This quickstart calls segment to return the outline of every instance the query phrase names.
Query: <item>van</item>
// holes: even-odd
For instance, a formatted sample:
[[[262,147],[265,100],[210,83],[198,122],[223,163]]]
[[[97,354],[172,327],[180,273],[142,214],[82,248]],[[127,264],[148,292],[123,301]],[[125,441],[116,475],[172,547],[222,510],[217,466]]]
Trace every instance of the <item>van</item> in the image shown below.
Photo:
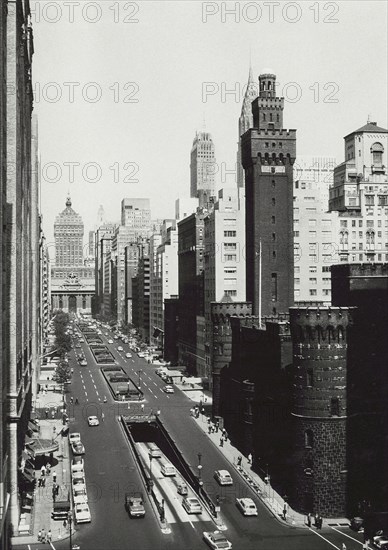
[[[168,463],[163,463],[161,467],[161,473],[165,476],[175,476],[176,474],[176,470],[174,466],[172,464]]]

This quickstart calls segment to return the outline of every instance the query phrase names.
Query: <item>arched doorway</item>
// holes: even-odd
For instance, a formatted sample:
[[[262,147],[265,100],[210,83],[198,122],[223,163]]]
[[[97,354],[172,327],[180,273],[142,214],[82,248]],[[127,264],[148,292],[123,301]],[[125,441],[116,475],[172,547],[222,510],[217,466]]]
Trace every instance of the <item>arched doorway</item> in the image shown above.
[[[68,297],[69,308],[69,312],[73,312],[76,313],[77,309],[76,296],[72,295]]]

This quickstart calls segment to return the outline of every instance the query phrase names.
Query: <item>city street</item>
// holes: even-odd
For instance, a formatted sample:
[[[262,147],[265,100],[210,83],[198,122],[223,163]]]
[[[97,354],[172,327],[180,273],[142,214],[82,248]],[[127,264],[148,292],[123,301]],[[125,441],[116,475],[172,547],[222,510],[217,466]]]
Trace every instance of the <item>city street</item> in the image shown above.
[[[126,491],[145,490],[125,437],[117,419],[119,413],[128,414],[128,404],[114,402],[88,348],[87,344],[83,344],[88,366],[83,368],[74,362],[75,371],[70,394],[79,399],[80,404],[71,409],[70,431],[79,431],[86,449],[85,468],[92,523],[78,526],[74,539],[83,550],[102,549],[120,550],[129,547],[141,550],[168,549],[193,549],[207,548],[201,536],[203,531],[216,529],[214,523],[198,519],[182,521],[182,508],[174,515],[169,515],[171,534],[162,533],[154,512],[146,497],[145,501],[146,515],[144,519],[131,519],[124,508],[124,495]],[[362,549],[361,536],[354,533],[347,527],[327,527],[318,532],[314,529],[295,528],[275,519],[250,490],[215,446],[193,420],[189,412],[193,402],[184,393],[176,389],[174,394],[166,394],[162,389],[165,385],[155,372],[155,368],[133,353],[131,358],[124,358],[129,346],[116,342],[108,347],[115,356],[118,362],[134,380],[138,381],[140,369],[140,383],[145,396],[144,414],[158,410],[162,421],[195,471],[198,464],[198,452],[202,454],[202,478],[210,495],[221,495],[221,515],[227,528],[225,533],[235,549],[242,550],[304,550],[337,548],[341,550],[341,544],[345,541],[348,550]],[[252,496],[258,506],[258,517],[245,518],[235,506],[235,497]],[[221,488],[213,478],[215,469],[228,469],[234,480],[233,486]],[[100,426],[88,427],[87,416],[94,414],[100,418]],[[141,413],[140,403],[130,403],[130,413]],[[69,540],[54,544],[56,549],[60,550],[69,548]],[[123,345],[124,352],[117,352],[118,345]],[[107,404],[102,402],[106,394]]]

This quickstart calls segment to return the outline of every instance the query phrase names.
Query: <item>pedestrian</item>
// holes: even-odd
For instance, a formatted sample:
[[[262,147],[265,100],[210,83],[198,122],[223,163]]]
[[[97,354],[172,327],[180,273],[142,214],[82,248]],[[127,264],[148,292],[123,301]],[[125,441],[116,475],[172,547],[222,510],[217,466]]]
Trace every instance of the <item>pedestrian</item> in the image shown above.
[[[42,487],[45,487],[46,483],[46,477],[42,477]]]
[[[60,488],[58,484],[57,483],[56,490],[56,494],[58,497],[59,493]]]
[[[57,478],[57,474],[55,470],[53,470],[52,475],[53,482],[55,485]]]
[[[215,428],[216,433],[218,433],[219,429],[219,422],[217,421]]]
[[[312,517],[310,511],[307,516],[307,525],[310,529],[311,525],[311,521]]]
[[[45,542],[46,540],[46,532],[44,528],[43,527],[41,534],[41,542]]]
[[[211,420],[211,419],[212,418],[208,417],[207,421],[210,426]]]
[[[55,503],[56,497],[56,489],[57,488],[53,487],[52,492],[52,498],[54,503]]]
[[[79,403],[79,401],[77,397],[75,400],[75,404],[78,405]]]
[[[225,443],[228,439],[228,434],[226,430],[225,431],[224,435],[225,441]]]
[[[142,413],[144,411],[144,407],[145,407],[144,403],[142,403],[141,406]]]
[[[55,410],[52,410],[51,415],[52,419],[56,418],[55,417]]]
[[[102,411],[101,418],[102,422],[104,422],[104,414]]]
[[[73,397],[70,397],[70,402],[72,405],[73,401]]]
[[[42,464],[41,471],[41,475],[42,477],[46,475],[46,467],[43,465]]]
[[[320,515],[319,518],[319,529],[322,529],[323,519]]]
[[[210,435],[212,431],[212,428],[209,424],[208,429],[208,434]]]
[[[52,537],[52,533],[50,529],[47,534],[47,542],[50,543],[51,543]]]
[[[318,513],[315,513],[314,520],[315,523],[314,523],[317,528],[318,528],[319,524],[319,517]]]
[[[220,439],[220,447],[223,447],[224,443],[224,440],[222,436]]]
[[[240,455],[237,460],[237,465],[240,466],[241,466],[242,460],[242,456]]]
[[[67,519],[65,518],[63,522],[63,525],[65,529],[67,526]]]
[[[286,522],[287,517],[288,507],[287,503],[285,501],[283,508],[283,518]]]
[[[51,470],[51,466],[50,462],[47,462],[46,465],[46,474],[49,475],[50,475]]]
[[[38,535],[37,537],[39,543],[41,541],[42,533],[41,529],[40,531],[39,529]]]
[[[344,543],[342,543],[341,550],[347,550],[346,544]]]
[[[253,454],[249,453],[247,459],[249,464],[252,464],[252,455]]]
[[[49,414],[49,410],[47,408],[45,411],[46,418],[48,418]]]
[[[41,487],[42,485],[42,479],[44,478],[40,477],[38,480],[38,487]]]

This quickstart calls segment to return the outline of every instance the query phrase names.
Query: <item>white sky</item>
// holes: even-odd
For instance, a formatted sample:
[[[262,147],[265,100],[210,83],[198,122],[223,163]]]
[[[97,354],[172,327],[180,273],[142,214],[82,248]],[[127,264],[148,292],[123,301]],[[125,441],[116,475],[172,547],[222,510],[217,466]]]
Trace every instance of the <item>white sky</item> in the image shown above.
[[[248,75],[250,50],[255,80],[264,68],[272,68],[279,82],[279,95],[286,95],[284,127],[297,129],[297,155],[336,156],[339,163],[343,160],[343,137],[367,122],[368,115],[381,126],[387,127],[387,3],[383,1],[297,2],[252,2],[148,1],[132,2],[107,0],[98,2],[79,1],[73,2],[32,2],[35,51],[33,62],[33,77],[35,84],[35,108],[39,121],[39,144],[42,165],[41,198],[45,232],[49,243],[53,240],[54,217],[65,207],[66,193],[70,191],[74,208],[84,219],[86,233],[94,226],[99,205],[103,203],[108,220],[119,220],[122,197],[150,197],[153,218],[170,218],[174,216],[174,202],[177,197],[190,196],[190,151],[196,130],[203,129],[203,118],[215,144],[219,187],[233,185],[234,175],[225,176],[225,170],[234,170],[242,94]],[[70,166],[63,163],[74,163],[74,182],[70,177]],[[203,88],[214,93],[204,98]],[[225,96],[225,90],[235,89],[234,93]],[[97,92],[102,96],[97,102],[93,101]],[[274,10],[273,23],[268,3]],[[235,14],[225,14],[235,6]],[[99,182],[89,181],[100,175]],[[71,101],[71,86],[75,97]]]

